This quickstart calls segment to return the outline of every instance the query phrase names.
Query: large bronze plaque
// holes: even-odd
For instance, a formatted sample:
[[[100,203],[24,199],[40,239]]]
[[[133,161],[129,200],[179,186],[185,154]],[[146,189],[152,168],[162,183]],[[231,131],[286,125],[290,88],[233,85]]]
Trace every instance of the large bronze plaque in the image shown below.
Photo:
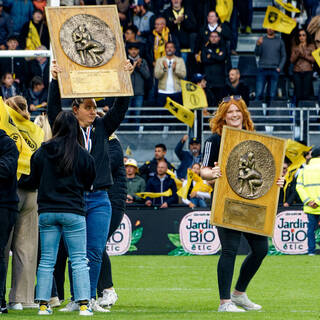
[[[279,193],[279,188],[276,184],[276,180],[281,176],[285,152],[285,147],[286,141],[279,138],[224,126],[222,136],[218,162],[223,176],[215,181],[211,218],[211,223],[215,225],[246,232],[269,236],[273,236],[274,223],[277,210]]]
[[[113,5],[105,6],[83,6],[61,7],[46,7],[46,13],[50,35],[54,56],[58,63],[62,68],[62,72],[59,76],[59,87],[62,98],[87,97],[128,96],[133,96],[130,74],[123,69],[126,59],[121,29],[118,17],[117,7]]]

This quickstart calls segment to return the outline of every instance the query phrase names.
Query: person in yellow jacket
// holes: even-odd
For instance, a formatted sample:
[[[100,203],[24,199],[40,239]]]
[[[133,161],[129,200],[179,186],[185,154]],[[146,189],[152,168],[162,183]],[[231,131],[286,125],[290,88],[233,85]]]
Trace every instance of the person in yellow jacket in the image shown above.
[[[313,148],[311,155],[311,159],[308,165],[303,168],[298,175],[296,189],[304,205],[303,209],[308,216],[309,221],[307,234],[308,238],[308,255],[314,255],[315,253],[316,242],[315,241],[315,232],[319,223],[320,219],[320,146],[316,146],[318,147]]]

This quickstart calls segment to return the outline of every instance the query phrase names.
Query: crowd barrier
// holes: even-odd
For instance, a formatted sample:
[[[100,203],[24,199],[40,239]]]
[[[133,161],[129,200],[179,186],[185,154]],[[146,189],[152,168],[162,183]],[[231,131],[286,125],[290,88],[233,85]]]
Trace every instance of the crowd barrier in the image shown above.
[[[210,211],[207,209],[200,209],[192,210],[187,207],[178,206],[165,209],[157,209],[142,207],[130,207],[128,208],[120,226],[114,233],[106,245],[106,249],[109,255],[168,255],[173,256],[206,255],[219,254],[221,248],[219,239],[216,228],[209,223],[210,217]],[[301,206],[293,206],[289,208],[280,207],[276,219],[273,239],[269,238],[269,255],[285,255],[308,254],[307,231],[308,219]],[[237,254],[247,254],[249,249],[248,244],[243,237]],[[320,252],[320,229],[318,229],[316,235],[317,248]]]

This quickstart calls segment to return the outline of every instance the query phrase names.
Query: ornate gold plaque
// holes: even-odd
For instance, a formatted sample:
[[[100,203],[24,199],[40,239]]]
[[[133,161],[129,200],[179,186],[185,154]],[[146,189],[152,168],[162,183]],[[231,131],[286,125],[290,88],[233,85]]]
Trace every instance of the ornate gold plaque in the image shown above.
[[[276,184],[277,179],[281,176],[285,152],[285,140],[279,138],[224,126],[222,134],[218,162],[221,169],[222,177],[216,180],[214,190],[211,219],[210,222],[214,225],[260,235],[272,236],[275,219],[278,203],[279,192],[280,188]]]
[[[124,66],[127,59],[124,46],[122,33],[116,5],[105,5],[101,6],[78,6],[46,7],[45,9],[53,52],[58,65],[62,68],[62,72],[58,74],[58,78],[60,93],[62,98],[72,98],[120,96],[132,96],[133,92],[130,75],[128,71],[124,71]]]
[[[226,198],[225,203],[223,221],[226,224],[237,224],[238,226],[245,227],[255,228],[255,229],[259,230],[263,229],[265,221],[266,211],[267,206],[261,206],[256,204],[252,204],[241,201]]]
[[[255,199],[259,198],[268,192],[274,182],[275,174],[275,165],[273,157],[270,151],[260,142],[251,140],[240,142],[230,153],[227,163],[226,172],[228,181],[233,191],[241,197],[248,199]]]

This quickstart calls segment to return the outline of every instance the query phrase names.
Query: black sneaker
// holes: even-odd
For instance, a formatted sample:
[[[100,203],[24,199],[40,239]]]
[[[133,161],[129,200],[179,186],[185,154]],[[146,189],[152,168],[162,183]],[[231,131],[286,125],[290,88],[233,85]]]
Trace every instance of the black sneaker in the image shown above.
[[[4,300],[2,300],[1,307],[1,313],[7,314],[8,313],[7,304],[6,306],[6,301]]]

